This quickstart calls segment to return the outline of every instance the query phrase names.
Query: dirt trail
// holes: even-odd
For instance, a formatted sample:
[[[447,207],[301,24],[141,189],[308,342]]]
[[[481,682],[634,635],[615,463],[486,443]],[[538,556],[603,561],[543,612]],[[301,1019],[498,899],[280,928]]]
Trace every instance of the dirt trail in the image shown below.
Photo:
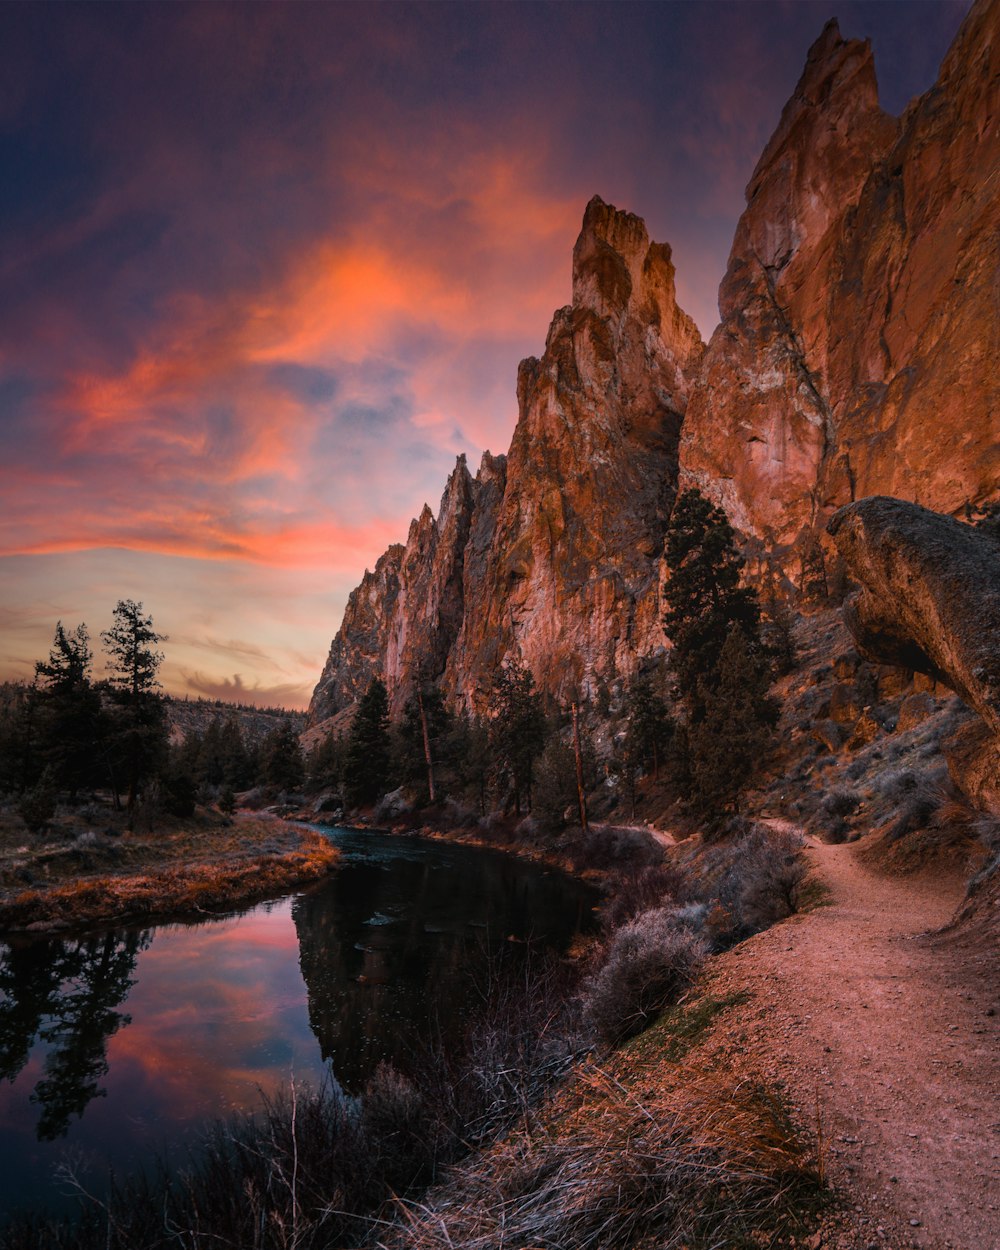
[[[926,1250],[1000,1250],[1000,959],[997,951],[958,937],[935,934],[951,917],[963,893],[961,882],[877,876],[858,863],[852,845],[831,846],[808,841],[806,854],[831,895],[831,904],[772,928],[717,961],[716,990],[748,989],[751,998],[719,1032],[714,1044],[726,1053],[726,1061],[784,1088],[802,1123],[822,1126],[827,1175],[858,1207],[861,1216],[846,1227],[826,1229],[821,1244],[851,1250],[920,1247]]]

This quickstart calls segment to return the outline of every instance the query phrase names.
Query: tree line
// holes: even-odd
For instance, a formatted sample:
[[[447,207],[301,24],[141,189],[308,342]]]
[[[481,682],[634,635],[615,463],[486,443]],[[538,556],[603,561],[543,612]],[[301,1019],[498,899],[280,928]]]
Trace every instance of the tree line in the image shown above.
[[[126,598],[114,607],[111,626],[100,635],[106,659],[106,675],[96,679],[90,634],[85,623],[69,630],[59,621],[47,659],[37,662],[31,684],[6,683],[0,690],[0,793],[12,794],[29,829],[40,832],[53,817],[58,800],[73,806],[100,793],[109,793],[114,810],[126,813],[128,828],[133,829],[139,809],[150,824],[160,815],[189,816],[199,799],[219,803],[224,810],[235,808],[234,793],[265,781],[284,789],[302,782],[288,762],[300,751],[292,725],[284,721],[260,742],[243,735],[234,709],[215,718],[203,733],[189,733],[181,743],[171,743],[167,707],[158,676],[164,655],[159,646],[166,641],[140,603]]]
[[[481,703],[481,714],[449,711],[439,686],[419,676],[398,725],[390,725],[388,693],[380,677],[373,678],[359,704],[350,730],[319,743],[304,766],[310,786],[340,791],[346,806],[364,807],[396,787],[405,786],[419,807],[453,798],[485,815],[492,810],[517,817],[527,811],[551,828],[571,818],[579,796],[579,820],[587,820],[583,795],[609,774],[634,811],[641,779],[665,783],[692,813],[712,826],[724,821],[767,756],[777,718],[777,703],[767,694],[774,678],[794,664],[790,616],[772,586],[763,609],[756,590],[743,584],[744,563],[726,514],[694,489],[678,497],[665,537],[664,630],[672,645],[667,660],[641,669],[630,682],[617,710],[580,700],[580,710],[551,706],[537,688],[531,673],[515,655],[500,669]],[[599,766],[588,734],[579,732],[579,723],[592,727],[616,711],[619,728],[611,751]]]
[[[245,733],[232,710],[172,746],[158,676],[164,641],[140,603],[122,599],[101,638],[107,658],[107,676],[95,681],[90,637],[83,624],[70,632],[59,622],[48,659],[37,664],[33,684],[0,697],[0,788],[17,794],[28,827],[44,827],[58,792],[74,803],[82,792],[104,789],[127,811],[131,829],[139,801],[175,816],[191,815],[199,800],[232,812],[238,793],[262,786],[273,796],[328,793],[329,807],[366,808],[402,786],[412,807],[439,807],[450,799],[476,818],[493,812],[516,818],[529,814],[545,829],[587,819],[586,796],[608,779],[633,811],[644,779],[663,784],[694,814],[710,824],[725,820],[766,755],[778,710],[768,691],[776,672],[788,670],[794,660],[788,612],[772,593],[763,608],[755,590],[742,584],[744,565],[725,514],[695,490],[677,499],[665,536],[664,631],[672,644],[667,659],[641,666],[613,707],[609,695],[559,707],[538,688],[531,672],[515,654],[498,670],[475,711],[450,709],[439,683],[420,673],[397,723],[390,723],[388,691],[380,677],[372,678],[346,731],[326,736],[305,753],[290,721],[283,721],[261,741]],[[610,721],[616,727],[612,747],[597,758],[592,731]]]

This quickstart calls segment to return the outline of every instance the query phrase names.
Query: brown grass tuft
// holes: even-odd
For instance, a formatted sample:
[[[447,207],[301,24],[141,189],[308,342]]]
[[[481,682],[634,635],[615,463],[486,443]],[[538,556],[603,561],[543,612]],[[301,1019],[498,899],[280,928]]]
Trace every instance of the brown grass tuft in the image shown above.
[[[803,1227],[794,1212],[801,1209],[804,1194],[818,1194],[818,1181],[805,1144],[792,1128],[779,1105],[760,1090],[744,1086],[730,1088],[721,1077],[684,1066],[667,1075],[658,1071],[654,1085],[630,1087],[610,1070],[591,1066],[582,1069],[566,1098],[570,1105],[561,1117],[544,1125],[532,1124],[459,1170],[451,1184],[435,1196],[434,1205],[406,1204],[398,1229],[377,1243],[387,1250],[485,1250],[499,1246],[572,1246],[578,1250],[611,1250],[654,1245],[660,1250],[746,1244],[780,1244],[780,1238]]]

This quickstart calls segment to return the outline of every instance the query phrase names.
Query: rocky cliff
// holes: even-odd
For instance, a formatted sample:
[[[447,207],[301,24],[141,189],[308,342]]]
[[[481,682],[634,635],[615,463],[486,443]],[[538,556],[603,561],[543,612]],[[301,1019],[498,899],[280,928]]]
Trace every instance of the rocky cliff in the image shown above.
[[[735,526],[779,552],[807,540],[837,507],[871,494],[896,495],[948,514],[994,494],[1000,474],[997,380],[991,363],[998,346],[998,224],[1000,5],[984,0],[974,5],[942,67],[938,82],[896,121],[879,109],[872,53],[867,42],[843,40],[831,22],[811,49],[805,71],[747,187],[747,200],[720,292],[721,324],[712,337],[684,426],[681,450],[681,485],[696,485],[725,506]]]
[[[752,177],[720,293],[721,322],[706,350],[691,320],[676,306],[670,248],[650,241],[641,219],[593,199],[573,254],[573,303],[555,314],[541,358],[522,361],[518,376],[519,415],[508,458],[486,456],[475,481],[459,461],[436,519],[426,507],[402,547],[391,547],[352,596],[310,708],[314,724],[350,704],[376,672],[386,678],[397,711],[419,670],[442,682],[455,701],[475,705],[506,655],[517,652],[544,685],[563,698],[611,685],[663,645],[658,602],[662,533],[678,486],[696,485],[723,505],[750,545],[780,562],[795,582],[798,561],[836,508],[868,494],[894,495],[949,514],[994,496],[1000,481],[1000,409],[994,361],[998,350],[998,225],[1000,2],[976,0],[933,86],[897,120],[881,110],[868,42],[842,39],[833,21],[823,31]]]
[[[356,698],[374,672],[386,679],[396,711],[405,699],[419,670],[441,681],[456,700],[475,705],[507,653],[516,652],[560,695],[589,691],[634,668],[636,656],[663,645],[657,614],[661,539],[675,491],[679,429],[704,348],[696,327],[676,304],[670,248],[650,241],[642,220],[595,199],[588,205],[573,257],[573,303],[555,313],[542,358],[522,361],[518,377],[519,416],[508,458],[486,456],[474,483],[460,459],[435,520],[428,508],[412,523],[406,548],[391,548],[352,596],[310,709],[315,723]]]

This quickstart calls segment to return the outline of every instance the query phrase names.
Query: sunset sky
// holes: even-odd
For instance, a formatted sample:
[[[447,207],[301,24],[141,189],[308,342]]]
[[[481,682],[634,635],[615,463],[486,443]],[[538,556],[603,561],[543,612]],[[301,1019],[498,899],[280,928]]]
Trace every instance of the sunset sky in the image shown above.
[[[748,178],[825,20],[836,13],[844,35],[872,37],[883,106],[895,114],[928,86],[968,6],[965,0],[723,0],[707,3],[244,4],[2,4],[0,22],[0,678],[30,678],[34,661],[46,655],[57,619],[99,635],[119,598],[141,599],[169,640],[162,677],[168,691],[305,707],[351,589],[427,500],[435,509],[456,454],[506,451],[514,425],[517,361],[541,350],[552,311],[569,300],[571,248],[592,194],[643,216],[653,237],[672,244],[680,302],[708,337],[716,322],[716,296]]]

